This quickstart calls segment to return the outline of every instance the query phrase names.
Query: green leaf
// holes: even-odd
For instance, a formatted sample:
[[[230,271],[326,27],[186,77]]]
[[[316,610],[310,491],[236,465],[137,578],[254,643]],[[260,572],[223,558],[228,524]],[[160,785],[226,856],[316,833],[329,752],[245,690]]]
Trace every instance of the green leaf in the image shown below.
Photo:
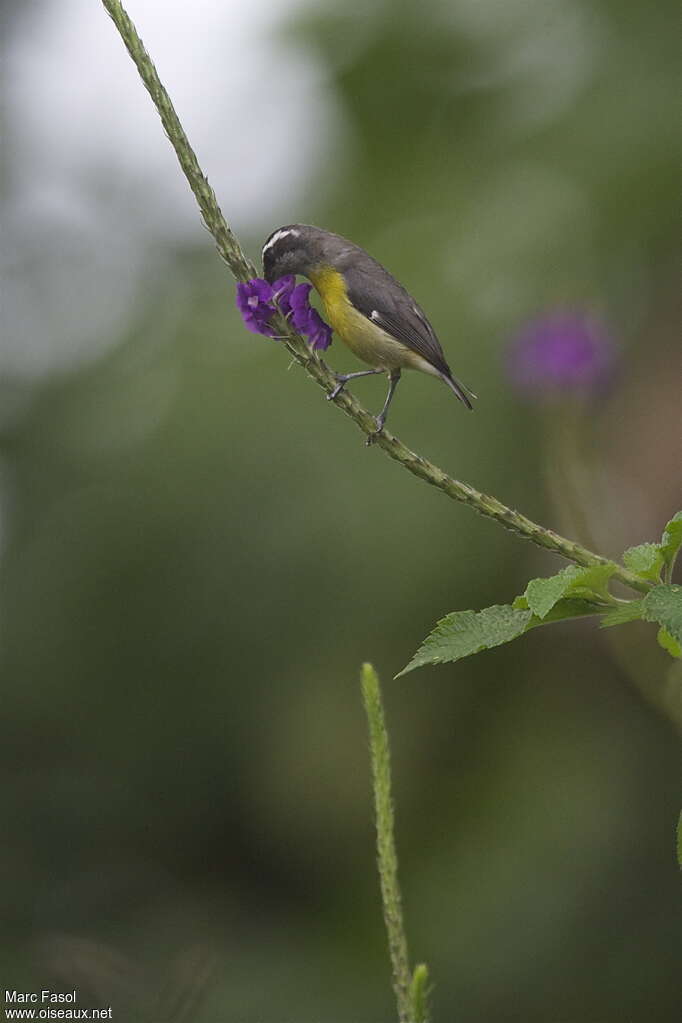
[[[678,512],[666,525],[660,544],[650,543],[644,543],[626,550],[623,555],[623,562],[628,569],[643,578],[655,582],[659,581],[661,571],[664,566],[673,564],[679,550],[682,545],[682,512]]]
[[[620,625],[636,620],[641,619],[643,614],[643,600],[639,599],[626,602],[609,610],[603,617],[600,623],[600,627],[608,627]]]
[[[621,625],[640,618],[660,625],[657,637],[659,645],[675,658],[682,658],[682,587],[661,584],[653,589],[642,599],[630,601],[608,611],[602,618],[600,626],[605,627]]]
[[[486,649],[501,645],[514,639],[524,632],[532,617],[531,611],[515,609],[508,605],[495,605],[478,612],[469,610],[450,613],[438,622],[435,628],[425,640],[409,663],[396,677],[400,676],[420,666],[454,661]]]
[[[656,622],[666,630],[678,643],[682,643],[682,585],[662,584],[653,588],[643,599],[643,617],[648,621]]]
[[[607,583],[617,568],[611,561],[607,563],[589,567],[569,566],[552,577],[535,579],[530,581],[525,591],[524,596],[528,606],[538,618],[544,619],[558,601],[565,597],[576,597],[589,600],[608,597]]]
[[[539,578],[531,580],[527,585],[524,596],[529,608],[540,618],[544,617],[563,596],[581,570],[576,566],[569,566],[556,575],[548,578]]]
[[[623,562],[629,570],[646,579],[654,581],[659,581],[660,573],[665,561],[660,545],[652,543],[645,543],[630,548],[623,553]]]
[[[497,605],[478,612],[470,611],[452,612],[440,621],[409,663],[395,678],[423,665],[454,661],[489,648],[503,644],[534,628],[562,620],[598,614],[603,611],[603,606],[582,598],[573,597],[560,599],[542,619],[534,615],[527,605],[526,596],[520,596],[515,599],[513,606]]]
[[[661,553],[666,564],[670,564],[675,558],[682,545],[682,511],[680,511],[667,523],[662,538],[660,546]]]
[[[570,597],[559,600],[543,619],[533,616],[526,631],[539,626],[579,617],[601,614],[604,606],[583,598]]]
[[[543,618],[533,615],[526,631],[537,626],[576,617],[599,614],[603,612],[603,606],[583,598],[561,598]],[[515,598],[511,607],[520,610],[527,610],[529,605],[525,594]]]
[[[673,658],[682,658],[682,646],[665,628],[661,627],[658,632],[657,639],[660,646],[670,654]]]

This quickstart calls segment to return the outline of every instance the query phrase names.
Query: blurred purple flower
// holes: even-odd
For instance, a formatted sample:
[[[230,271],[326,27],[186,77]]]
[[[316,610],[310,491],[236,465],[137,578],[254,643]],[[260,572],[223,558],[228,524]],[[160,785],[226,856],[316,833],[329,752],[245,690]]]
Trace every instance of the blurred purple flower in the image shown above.
[[[306,336],[311,347],[316,350],[325,350],[331,344],[332,334],[331,328],[323,321],[315,309],[310,307],[309,298],[312,285],[303,283],[295,286],[295,275],[288,275],[276,281],[271,285],[261,278],[255,278],[248,282],[237,284],[237,304],[245,324],[249,330],[272,337],[277,336],[269,324],[270,317],[278,310],[288,319],[299,333]]]
[[[510,379],[523,391],[534,396],[555,398],[565,394],[585,393],[596,390],[607,382],[613,369],[615,356],[612,339],[602,324],[583,310],[558,310],[529,322],[512,342],[508,356],[508,368]]]

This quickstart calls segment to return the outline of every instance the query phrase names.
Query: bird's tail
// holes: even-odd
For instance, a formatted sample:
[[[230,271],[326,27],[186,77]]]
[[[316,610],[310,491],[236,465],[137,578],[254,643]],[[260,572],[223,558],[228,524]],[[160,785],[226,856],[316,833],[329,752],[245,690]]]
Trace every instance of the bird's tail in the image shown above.
[[[441,374],[441,377],[454,393],[460,401],[462,401],[470,411],[473,407],[472,403],[470,399],[476,399],[477,395],[462,383],[452,376],[452,374]]]

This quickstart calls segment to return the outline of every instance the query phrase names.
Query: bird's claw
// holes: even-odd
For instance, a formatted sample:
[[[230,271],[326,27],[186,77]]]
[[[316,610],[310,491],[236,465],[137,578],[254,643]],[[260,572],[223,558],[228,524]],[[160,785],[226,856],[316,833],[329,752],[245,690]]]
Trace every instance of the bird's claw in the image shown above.
[[[338,382],[334,389],[326,395],[328,401],[334,400],[344,389],[348,381],[348,379],[342,375],[334,374],[335,377]]]
[[[372,446],[376,442],[383,431],[384,427],[384,421],[381,416],[375,417],[376,431],[367,435],[366,442],[366,446]]]

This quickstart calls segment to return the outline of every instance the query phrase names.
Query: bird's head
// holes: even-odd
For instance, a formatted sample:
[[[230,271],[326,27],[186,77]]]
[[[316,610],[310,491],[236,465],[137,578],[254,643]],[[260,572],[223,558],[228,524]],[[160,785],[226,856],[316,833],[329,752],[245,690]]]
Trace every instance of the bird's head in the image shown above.
[[[313,226],[300,224],[295,224],[281,227],[272,232],[264,244],[262,252],[263,276],[270,284],[288,274],[308,276],[311,269],[324,264],[336,265],[342,246],[347,244],[336,235]]]

